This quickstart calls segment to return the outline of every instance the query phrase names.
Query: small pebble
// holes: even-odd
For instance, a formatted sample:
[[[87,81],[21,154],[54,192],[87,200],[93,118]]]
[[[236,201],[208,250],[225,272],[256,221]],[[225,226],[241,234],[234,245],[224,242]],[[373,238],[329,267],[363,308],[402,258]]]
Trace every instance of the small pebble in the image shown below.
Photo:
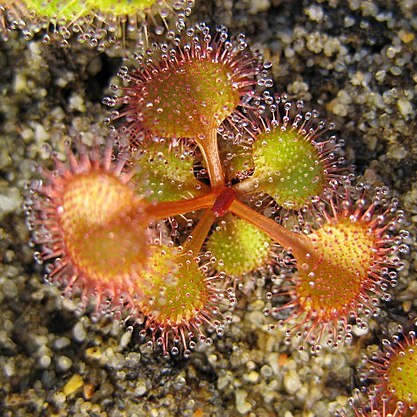
[[[79,342],[83,342],[86,339],[87,335],[87,334],[83,325],[82,322],[77,322],[73,329],[73,333],[75,340]]]
[[[76,391],[83,386],[84,382],[82,377],[78,374],[74,374],[65,385],[62,390],[63,394],[67,397]]]
[[[141,381],[137,384],[137,385],[134,392],[136,396],[141,396],[145,394],[147,392],[147,388],[145,383]]]
[[[290,370],[284,374],[284,378],[283,380],[286,391],[290,394],[295,394],[302,386],[302,384],[298,375],[296,371],[294,370]]]
[[[48,368],[50,366],[51,362],[52,361],[50,356],[46,355],[42,355],[39,359],[39,365],[43,368]]]
[[[72,360],[66,356],[60,356],[58,360],[58,368],[62,371],[66,371],[71,368],[72,364]]]
[[[251,404],[250,403],[246,401],[247,396],[247,392],[241,389],[237,389],[235,392],[236,403],[236,407],[237,411],[241,414],[247,414],[252,408]]]

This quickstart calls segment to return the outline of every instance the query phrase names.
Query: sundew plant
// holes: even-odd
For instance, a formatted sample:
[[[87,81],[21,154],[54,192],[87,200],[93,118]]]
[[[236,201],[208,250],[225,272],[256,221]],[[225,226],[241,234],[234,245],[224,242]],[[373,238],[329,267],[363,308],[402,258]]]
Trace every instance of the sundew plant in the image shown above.
[[[41,250],[36,257],[44,262],[51,281],[58,283],[67,294],[80,293],[83,304],[92,301],[97,315],[111,315],[142,323],[141,335],[149,338],[149,346],[160,347],[166,356],[180,354],[188,356],[199,341],[212,342],[205,329],[222,334],[231,318],[229,311],[236,303],[236,287],[258,271],[281,270],[266,296],[272,304],[265,314],[287,329],[288,338],[295,337],[316,351],[327,345],[335,348],[351,340],[352,324],[366,329],[368,319],[378,314],[380,299],[389,300],[388,288],[396,283],[397,271],[401,268],[400,253],[408,249],[401,241],[408,233],[400,229],[403,213],[385,187],[374,190],[356,181],[351,169],[339,153],[344,143],[333,135],[334,126],[321,121],[317,111],[305,111],[302,101],[293,103],[284,95],[277,96],[270,93],[269,63],[248,48],[243,35],[230,36],[225,27],[212,31],[206,24],[197,24],[179,33],[169,32],[165,41],[154,43],[144,52],[134,52],[132,65],[119,68],[120,84],[109,86],[115,93],[103,101],[112,108],[109,120],[120,149],[113,154],[115,140],[109,139],[103,154],[97,147],[68,154],[68,163],[56,162],[54,170],[43,175],[44,181],[33,187],[28,218],[35,242]]]
[[[131,36],[142,42],[146,42],[150,31],[161,34],[165,31],[172,16],[176,15],[176,25],[182,28],[186,16],[190,15],[194,0],[188,0],[173,1],[167,0],[123,0],[115,1],[75,0],[71,1],[55,0],[42,1],[38,0],[3,0],[0,4],[0,37],[7,41],[15,30],[21,31],[26,39],[31,39],[37,34],[41,32],[44,44],[59,40],[60,45],[64,47],[69,45],[68,40],[74,36],[80,43],[103,50],[110,45],[121,46],[127,38]]]

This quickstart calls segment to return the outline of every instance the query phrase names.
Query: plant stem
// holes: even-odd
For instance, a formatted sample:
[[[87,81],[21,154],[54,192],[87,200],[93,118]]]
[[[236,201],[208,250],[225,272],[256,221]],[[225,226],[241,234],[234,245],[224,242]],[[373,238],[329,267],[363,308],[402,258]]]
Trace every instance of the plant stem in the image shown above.
[[[200,251],[203,244],[206,239],[212,225],[216,218],[215,214],[210,210],[205,210],[198,223],[193,230],[189,236],[184,246],[185,251],[190,251],[196,256]]]
[[[237,193],[241,195],[245,194],[249,194],[257,192],[258,185],[259,181],[251,176],[240,182],[235,184],[233,188]]]
[[[160,202],[154,204],[150,203],[144,207],[145,212],[152,220],[163,219],[169,217],[187,213],[193,211],[212,207],[216,199],[216,193],[209,193],[204,195],[193,198],[176,201]]]
[[[310,241],[304,236],[288,230],[271,219],[268,218],[257,212],[238,200],[236,198],[231,205],[229,211],[252,224],[262,231],[271,238],[282,246],[287,250],[292,252],[296,259],[305,259],[307,253],[312,253],[312,249]]]
[[[196,141],[201,151],[206,164],[207,169],[210,180],[211,189],[215,191],[220,189],[225,186],[225,178],[223,170],[218,147],[217,136],[217,129],[211,129],[208,133],[204,139],[197,139]]]

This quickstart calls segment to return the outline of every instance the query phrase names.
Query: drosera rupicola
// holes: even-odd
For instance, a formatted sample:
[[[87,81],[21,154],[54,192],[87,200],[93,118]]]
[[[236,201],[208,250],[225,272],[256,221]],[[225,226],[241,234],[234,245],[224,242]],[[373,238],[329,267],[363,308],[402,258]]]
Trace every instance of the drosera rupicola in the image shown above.
[[[344,158],[338,154],[344,142],[333,135],[325,135],[334,129],[334,124],[320,120],[318,110],[303,112],[304,102],[298,100],[295,104],[288,100],[286,94],[273,97],[266,91],[261,102],[257,98],[252,105],[256,107],[250,125],[246,127],[246,131],[250,134],[246,141],[251,148],[251,156],[253,167],[253,171],[251,175],[243,179],[235,186],[235,190],[244,193],[264,193],[269,195],[279,207],[300,211],[303,207],[308,207],[324,193],[332,184],[337,185],[342,173],[346,174],[348,170],[343,166]]]
[[[207,241],[206,248],[214,259],[215,265],[221,270],[234,277],[241,277],[263,267],[273,259],[273,242],[269,237],[248,222],[228,213],[220,219],[219,223],[210,235]]]
[[[61,287],[67,295],[76,292],[81,293],[81,304],[88,304],[92,296],[97,297],[95,302],[97,311],[110,300],[116,299],[129,281],[144,265],[148,251],[146,244],[148,231],[146,226],[149,221],[145,212],[145,206],[127,183],[132,174],[125,171],[126,158],[120,156],[115,163],[113,159],[112,144],[109,142],[102,156],[97,146],[90,150],[84,145],[79,145],[79,156],[68,150],[66,164],[54,159],[54,168],[50,171],[42,170],[42,179],[33,181],[30,194],[26,203],[28,211],[27,222],[29,229],[33,231],[32,237],[33,243],[39,246],[41,251],[35,253],[35,258],[46,265],[47,279]]]
[[[377,410],[381,410],[381,416],[386,415],[415,417],[417,414],[417,342],[416,331],[412,330],[405,332],[399,324],[398,329],[399,333],[390,338],[386,338],[382,340],[382,347],[363,357],[363,369],[360,375],[362,381],[369,381],[372,383],[364,390],[369,400],[369,408]],[[350,402],[356,407],[353,397]],[[363,416],[359,412],[355,412],[359,416]]]
[[[140,170],[136,171],[132,182],[135,184],[137,193],[149,201],[172,201],[195,197],[203,194],[207,189],[207,185],[197,179],[194,173],[195,155],[195,151],[194,147],[182,142],[175,144],[156,138],[143,144],[135,154],[134,161],[135,165],[140,166]]]
[[[209,346],[212,342],[211,337],[206,334],[207,327],[218,335],[223,335],[225,324],[232,322],[231,310],[236,302],[235,293],[224,273],[209,274],[209,266],[201,261],[207,257],[204,253],[199,257],[195,257],[190,254],[187,245],[180,247],[156,244],[151,247],[152,253],[148,262],[149,266],[133,285],[130,290],[139,286],[143,292],[140,296],[131,295],[132,316],[143,325],[140,335],[145,339],[149,336],[148,347],[153,348],[160,348],[165,356],[182,354],[186,358],[198,343],[203,342]]]
[[[284,282],[280,282],[268,294],[268,298],[286,296],[291,299],[286,303],[266,310],[266,314],[278,318],[280,325],[291,322],[295,323],[287,331],[288,337],[295,333],[303,342],[307,341],[316,351],[321,349],[323,343],[335,348],[352,339],[352,324],[364,330],[370,317],[378,316],[380,299],[387,301],[392,297],[387,293],[388,287],[396,285],[398,272],[403,266],[399,256],[409,248],[401,242],[408,236],[406,231],[399,229],[405,215],[398,207],[398,199],[389,197],[389,190],[384,187],[371,196],[366,185],[359,184],[350,191],[347,187],[344,197],[333,193],[326,203],[324,198],[310,224],[305,225],[306,234],[299,234],[299,241],[287,246],[295,259],[289,258],[288,264],[295,266]],[[282,319],[282,312],[289,309],[288,319]]]
[[[398,229],[403,216],[394,199],[389,203],[385,186],[376,191],[376,197],[367,202],[360,186],[352,187],[354,176],[339,154],[343,142],[334,138],[332,125],[320,121],[316,112],[304,112],[302,102],[293,104],[282,94],[278,99],[262,89],[272,84],[268,74],[270,63],[263,63],[259,53],[248,48],[243,35],[231,37],[223,26],[212,32],[206,24],[197,24],[176,34],[168,31],[165,42],[155,43],[143,54],[141,50],[132,55],[136,62],[131,68],[124,66],[119,70],[122,86],[110,86],[115,95],[103,101],[112,108],[109,118],[117,135],[129,138],[129,163],[123,173],[131,173],[126,185],[135,197],[134,214],[120,215],[114,224],[124,226],[140,212],[141,223],[135,229],[143,239],[140,243],[137,234],[126,239],[146,245],[143,263],[139,265],[132,260],[132,266],[141,270],[119,282],[133,284],[105,295],[111,306],[105,311],[118,317],[136,318],[143,325],[142,334],[151,336],[150,345],[161,347],[165,355],[182,353],[188,355],[197,339],[207,339],[200,325],[205,323],[221,334],[224,322],[230,321],[230,316],[218,314],[220,306],[232,305],[236,302],[233,288],[228,288],[232,277],[260,270],[271,261],[269,248],[274,246],[274,254],[289,253],[281,261],[274,259],[277,267],[283,265],[289,270],[287,287],[279,287],[276,293],[292,298],[288,303],[271,310],[272,314],[291,308],[289,326],[318,351],[323,340],[334,348],[349,340],[352,323],[365,327],[366,320],[376,312],[379,298],[389,299],[385,292],[401,265],[397,254],[407,248],[401,243],[406,234]],[[40,227],[43,238],[35,240],[52,259],[61,254],[46,250],[49,246],[42,210],[44,202],[36,212],[34,227]],[[251,245],[236,239],[233,247],[228,236],[221,233],[222,226],[252,240]],[[281,208],[296,217],[298,225],[292,228],[275,211]],[[62,240],[78,245],[79,235],[60,228]],[[111,250],[100,240],[95,253],[95,261],[103,253],[103,263]],[[67,250],[69,263],[81,263],[85,256]],[[109,232],[107,223],[99,231]],[[175,233],[165,231],[174,225]],[[234,251],[246,259],[237,259]]]
[[[205,236],[213,221],[214,216],[209,210],[203,216],[183,246],[177,244],[164,232],[152,204],[134,191],[131,180],[136,172],[127,167],[126,157],[113,154],[112,142],[108,141],[103,154],[97,145],[90,151],[83,145],[78,146],[78,156],[71,151],[67,152],[68,163],[63,164],[55,158],[53,171],[42,170],[43,180],[35,180],[26,203],[28,227],[33,231],[33,243],[42,249],[34,255],[38,261],[44,263],[48,281],[62,288],[65,294],[81,298],[77,307],[81,314],[91,303],[94,307],[93,317],[97,318],[106,315],[122,320],[145,325],[140,335],[150,335],[152,339],[148,344],[162,348],[164,355],[188,355],[197,342],[211,343],[211,339],[204,334],[202,327],[209,327],[219,334],[223,333],[224,324],[231,321],[231,316],[225,312],[235,304],[234,290],[227,287],[228,281],[224,273],[209,274],[206,258],[203,253],[201,259],[192,255],[199,252],[203,242],[199,236]],[[161,216],[165,217],[164,205]]]
[[[168,0],[123,0],[119,1],[99,0],[52,1],[30,0],[5,0],[0,7],[0,37],[4,40],[8,40],[12,30],[21,30],[26,39],[30,39],[39,32],[43,32],[43,41],[47,43],[58,40],[62,46],[68,46],[68,40],[74,36],[82,43],[88,44],[101,50],[112,43],[120,47],[128,37],[133,35],[138,42],[146,45],[150,28],[157,34],[163,33],[171,25],[167,22],[175,15],[176,26],[183,27],[185,18],[189,15],[194,4],[193,0],[172,1]]]
[[[242,106],[254,93],[254,88],[261,78],[263,85],[273,82],[263,73],[260,53],[250,51],[242,34],[231,38],[225,27],[219,27],[213,35],[208,26],[202,23],[186,29],[179,35],[168,33],[167,42],[156,43],[144,53],[134,54],[135,66],[131,69],[124,65],[119,72],[119,76],[127,85],[120,87],[114,85],[110,87],[117,95],[105,98],[104,103],[112,107],[118,106],[110,116],[111,120],[123,119],[121,131],[127,131],[134,146],[140,146],[141,142],[153,137],[162,137],[168,140],[191,138],[198,146],[205,161],[212,187],[220,189],[226,184],[217,142],[218,129],[224,121],[230,119],[238,106]]]
[[[355,417],[415,417],[411,414],[408,414],[406,409],[400,401],[396,404],[387,404],[386,398],[380,398],[380,401],[372,402],[368,404],[360,401],[355,401],[352,397],[348,402],[352,409],[353,414],[349,413],[349,415],[346,410],[339,410],[336,414],[336,416],[341,417],[345,417],[353,415]]]

